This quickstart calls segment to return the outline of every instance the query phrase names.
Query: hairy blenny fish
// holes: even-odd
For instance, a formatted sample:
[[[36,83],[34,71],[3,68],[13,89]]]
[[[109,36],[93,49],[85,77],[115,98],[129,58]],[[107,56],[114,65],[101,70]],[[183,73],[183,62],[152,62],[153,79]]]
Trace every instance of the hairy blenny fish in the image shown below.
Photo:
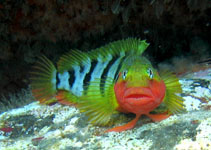
[[[134,38],[128,38],[128,39],[116,41],[86,53],[78,50],[73,50],[61,57],[58,62],[56,68],[50,60],[44,56],[37,63],[31,73],[31,86],[34,97],[42,103],[47,104],[58,102],[68,105],[76,105],[79,109],[79,110],[87,115],[91,123],[99,125],[105,125],[109,123],[113,114],[117,112],[129,113],[133,113],[136,115],[135,119],[124,125],[107,130],[106,132],[110,132],[112,131],[119,132],[133,128],[141,115],[146,115],[154,121],[160,121],[167,118],[173,113],[177,113],[184,110],[182,97],[177,94],[182,92],[181,86],[176,76],[170,72],[164,71],[159,74],[153,67],[147,58],[143,57],[142,54],[149,45],[146,41]],[[165,112],[161,113],[150,113],[162,104],[166,107]]]

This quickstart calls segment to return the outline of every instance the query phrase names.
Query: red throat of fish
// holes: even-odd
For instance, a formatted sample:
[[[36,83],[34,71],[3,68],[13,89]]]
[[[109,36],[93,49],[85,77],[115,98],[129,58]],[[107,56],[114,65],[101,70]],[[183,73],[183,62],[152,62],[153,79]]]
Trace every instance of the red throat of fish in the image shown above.
[[[118,102],[119,106],[117,110],[127,113],[128,112],[133,113],[138,115],[143,114],[147,114],[151,111],[153,110],[160,105],[164,98],[166,89],[165,85],[163,81],[150,80],[149,82],[149,86],[147,87],[127,87],[127,82],[122,82],[116,83],[114,88],[116,97]]]

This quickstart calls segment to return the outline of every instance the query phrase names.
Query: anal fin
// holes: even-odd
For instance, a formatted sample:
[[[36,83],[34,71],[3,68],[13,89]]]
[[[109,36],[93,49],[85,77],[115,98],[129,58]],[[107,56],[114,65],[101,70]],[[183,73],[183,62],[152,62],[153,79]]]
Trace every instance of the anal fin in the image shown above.
[[[60,103],[64,105],[68,105],[71,106],[76,105],[76,104],[78,101],[78,97],[74,95],[70,92],[65,90],[58,90],[58,91],[55,97],[56,97],[57,101]]]

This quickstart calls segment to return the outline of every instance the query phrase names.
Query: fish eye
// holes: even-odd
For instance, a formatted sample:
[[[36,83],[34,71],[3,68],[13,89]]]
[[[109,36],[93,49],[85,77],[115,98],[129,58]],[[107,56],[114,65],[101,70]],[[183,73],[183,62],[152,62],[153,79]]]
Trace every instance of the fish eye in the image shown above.
[[[153,74],[152,68],[151,70],[150,67],[147,71],[148,75],[149,75],[150,79],[152,79],[154,75]]]
[[[125,80],[127,75],[127,70],[125,70],[122,72],[122,76],[123,80]]]

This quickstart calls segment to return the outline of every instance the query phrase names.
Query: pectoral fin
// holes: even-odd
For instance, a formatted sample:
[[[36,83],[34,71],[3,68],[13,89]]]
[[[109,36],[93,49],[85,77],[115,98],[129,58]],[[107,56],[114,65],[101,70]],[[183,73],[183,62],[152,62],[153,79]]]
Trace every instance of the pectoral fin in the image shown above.
[[[114,85],[112,82],[114,81],[108,82],[107,81],[105,86],[104,84],[104,94],[102,94],[99,86],[100,82],[100,79],[96,79],[95,81],[91,82],[90,82],[87,94],[79,98],[78,107],[79,108],[81,112],[85,113],[85,115],[87,115],[91,123],[99,125],[105,125],[109,122],[112,115],[113,114],[116,112],[116,109],[118,106],[114,92]]]
[[[178,95],[178,94],[182,93],[182,89],[178,79],[174,74],[168,71],[164,71],[166,72],[161,72],[161,77],[163,80],[166,86],[166,94],[164,99],[164,103],[167,107],[171,113],[177,113],[181,112],[185,110],[184,107],[183,101],[184,101],[182,97]]]

